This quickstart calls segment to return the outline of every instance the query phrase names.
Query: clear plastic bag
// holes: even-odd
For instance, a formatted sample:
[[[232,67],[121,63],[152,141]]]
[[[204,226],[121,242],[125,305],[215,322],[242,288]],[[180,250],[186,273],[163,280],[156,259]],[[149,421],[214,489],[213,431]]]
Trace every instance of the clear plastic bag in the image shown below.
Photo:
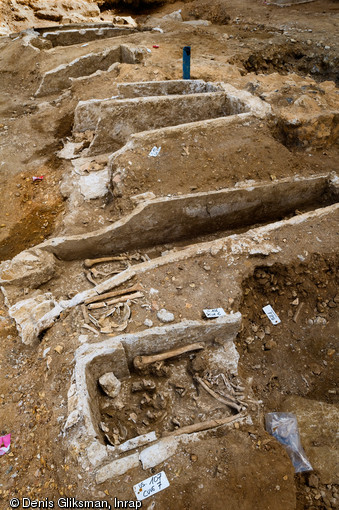
[[[307,471],[312,471],[313,469],[302,447],[298,430],[297,418],[293,413],[275,412],[266,414],[265,423],[267,432],[277,439],[285,448],[293,464],[296,473]]]

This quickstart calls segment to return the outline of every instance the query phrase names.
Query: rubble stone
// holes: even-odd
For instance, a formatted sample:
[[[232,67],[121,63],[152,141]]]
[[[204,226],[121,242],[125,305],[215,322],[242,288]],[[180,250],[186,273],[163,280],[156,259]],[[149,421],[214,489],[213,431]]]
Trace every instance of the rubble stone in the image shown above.
[[[157,312],[157,316],[160,321],[164,323],[174,322],[174,314],[170,312],[169,313],[166,309],[162,309]]]
[[[109,397],[114,398],[118,395],[121,389],[121,382],[118,380],[112,372],[105,374],[100,377],[99,382],[100,385],[103,390]]]

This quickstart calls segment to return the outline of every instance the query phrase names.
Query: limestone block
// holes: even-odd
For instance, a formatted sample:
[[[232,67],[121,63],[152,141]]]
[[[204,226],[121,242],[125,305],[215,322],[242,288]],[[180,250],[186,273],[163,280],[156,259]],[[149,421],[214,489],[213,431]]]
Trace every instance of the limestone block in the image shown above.
[[[104,482],[109,479],[123,474],[133,468],[138,467],[139,463],[139,454],[135,453],[126,457],[121,458],[110,463],[98,470],[96,474],[96,483],[99,484]]]
[[[117,379],[113,373],[114,372],[110,372],[102,375],[99,379],[99,383],[104,392],[109,396],[109,397],[114,398],[119,394],[121,387],[121,382]]]
[[[91,173],[89,175],[81,176],[79,180],[80,193],[84,196],[85,200],[89,200],[98,198],[103,197],[107,194],[109,181],[108,169],[103,170]]]
[[[72,19],[72,15],[87,17],[96,17],[100,15],[100,10],[95,2],[91,2],[83,0],[63,0],[63,2],[44,0],[30,0],[29,5],[33,10],[36,17],[52,21],[60,21],[66,15]]]
[[[41,83],[35,95],[39,97],[59,92],[71,86],[72,82],[71,78],[76,78],[82,76],[87,76],[94,73],[99,70],[106,70],[115,62],[120,61],[121,51],[120,46],[116,46],[99,53],[90,53],[78,58],[67,64],[63,64],[45,73]]]
[[[146,434],[141,435],[126,441],[117,447],[118,452],[126,452],[133,449],[138,448],[148,443],[149,443],[153,442],[157,440],[157,436],[155,432],[153,431]]]
[[[140,460],[142,464],[143,469],[146,470],[156,466],[169,458],[174,455],[177,449],[180,440],[176,437],[168,437],[163,439],[151,446],[143,450],[140,454]]]
[[[23,287],[36,288],[48,281],[55,275],[55,259],[54,255],[43,250],[36,248],[21,252],[11,260],[6,261],[0,264],[0,284],[5,286],[8,285],[14,285]]]
[[[53,298],[51,293],[46,293],[19,302],[9,308],[9,314],[16,322],[17,328],[23,343],[27,345],[32,345],[38,341],[38,335],[44,330],[51,326],[63,310],[61,306],[57,304]]]

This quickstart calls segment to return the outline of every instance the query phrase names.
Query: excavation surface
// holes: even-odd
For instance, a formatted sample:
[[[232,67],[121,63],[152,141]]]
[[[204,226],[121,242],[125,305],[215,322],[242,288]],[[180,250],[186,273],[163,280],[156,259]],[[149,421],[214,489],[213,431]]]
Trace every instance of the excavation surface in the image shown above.
[[[203,2],[179,2],[139,7],[137,12],[99,10],[95,2],[47,6],[42,2],[1,2],[0,41],[0,261],[7,260],[39,244],[43,252],[24,252],[23,262],[1,275],[3,290],[0,294],[0,436],[12,433],[11,451],[0,458],[0,507],[8,510],[11,497],[56,501],[61,497],[107,501],[114,507],[114,498],[135,500],[134,485],[164,469],[171,486],[144,501],[143,508],[151,510],[192,509],[297,510],[334,509],[339,505],[336,431],[338,416],[337,348],[338,330],[338,88],[337,63],[338,4],[321,0],[288,7],[237,0],[231,4],[215,0],[208,9]],[[315,471],[297,475],[283,447],[264,430],[264,414],[275,411],[293,412],[297,415],[302,444]],[[155,431],[160,452],[162,439],[184,427],[227,417],[235,421],[197,433],[183,434],[171,454],[152,467],[142,468],[148,445],[125,451],[127,441]],[[204,343],[204,349],[177,356],[139,373],[133,366],[134,355],[154,355],[195,341]],[[107,396],[98,383],[110,360],[120,368],[121,389],[118,399]],[[81,104],[101,100],[106,117],[88,117],[89,125],[80,130],[76,114]],[[130,469],[98,482],[98,469],[129,457],[138,458]],[[182,46],[192,47],[191,77],[203,85],[177,85],[182,76]],[[203,309],[224,308],[226,319],[238,324],[230,332],[216,319],[206,320]],[[112,27],[112,15],[133,15],[139,28]],[[241,399],[246,419],[236,419],[237,411],[214,396]],[[275,327],[261,309],[270,303],[282,322]],[[88,264],[84,259],[113,255],[121,259]],[[162,18],[180,8],[183,19]],[[118,292],[116,296],[96,299],[105,292]],[[89,412],[81,415],[88,395]],[[80,365],[87,356],[96,363]],[[35,26],[38,32],[20,32]],[[44,82],[44,95],[36,93]],[[123,103],[123,114],[115,109]]]

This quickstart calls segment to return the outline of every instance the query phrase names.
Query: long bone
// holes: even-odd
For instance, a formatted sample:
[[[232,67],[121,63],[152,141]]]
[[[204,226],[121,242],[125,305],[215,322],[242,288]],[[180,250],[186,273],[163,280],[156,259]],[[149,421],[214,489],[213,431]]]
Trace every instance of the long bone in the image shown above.
[[[194,343],[182,347],[165,352],[159,354],[148,356],[136,356],[133,361],[135,368],[139,369],[143,369],[148,365],[156,362],[165,360],[182,354],[196,350],[200,350],[205,348],[205,345],[202,343]]]

